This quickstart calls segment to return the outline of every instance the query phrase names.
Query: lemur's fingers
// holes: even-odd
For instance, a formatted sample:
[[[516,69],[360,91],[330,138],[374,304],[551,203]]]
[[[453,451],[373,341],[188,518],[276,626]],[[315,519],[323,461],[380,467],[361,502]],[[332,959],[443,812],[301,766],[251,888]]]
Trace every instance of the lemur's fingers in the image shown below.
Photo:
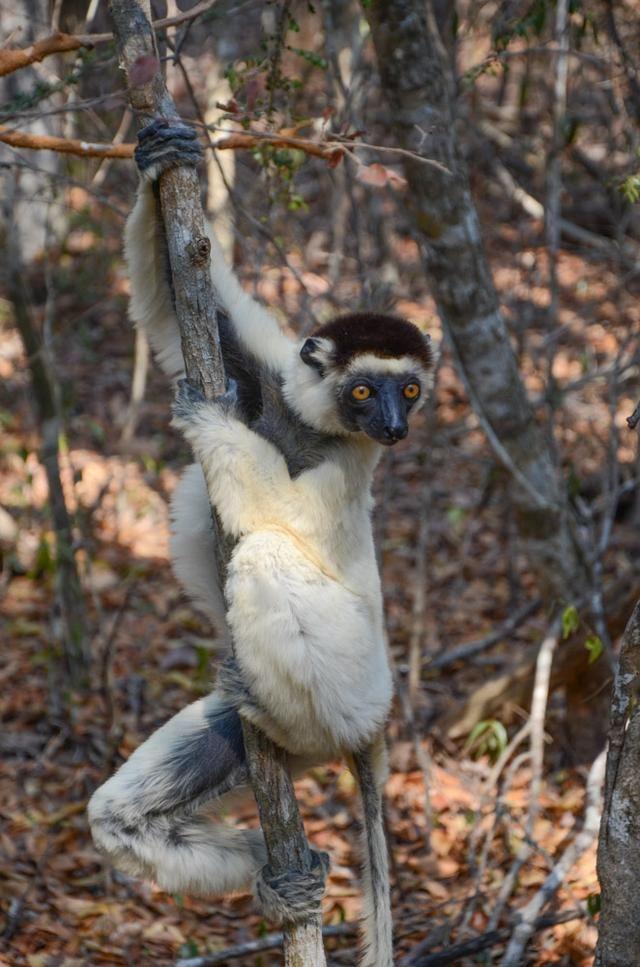
[[[172,408],[173,415],[178,420],[188,420],[201,405],[219,406],[226,411],[234,410],[238,401],[238,383],[233,379],[229,379],[225,393],[215,399],[207,401],[201,391],[192,384],[188,378],[178,379],[175,399]]]
[[[226,392],[221,396],[216,398],[214,401],[217,405],[220,405],[226,409],[234,409],[238,402],[238,384],[236,380],[232,378],[228,378]]]
[[[184,421],[189,419],[202,404],[206,403],[205,396],[186,378],[178,380],[176,393],[172,407],[173,416],[179,421]]]
[[[134,153],[137,166],[142,176],[151,181],[155,180],[168,168],[181,165],[195,166],[202,160],[203,152],[194,129],[180,122],[159,118],[141,130],[138,135],[138,144]]]

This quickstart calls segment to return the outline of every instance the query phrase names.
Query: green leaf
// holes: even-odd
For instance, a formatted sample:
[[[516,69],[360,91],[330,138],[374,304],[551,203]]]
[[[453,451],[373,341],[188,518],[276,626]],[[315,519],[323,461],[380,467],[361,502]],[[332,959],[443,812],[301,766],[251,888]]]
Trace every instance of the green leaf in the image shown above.
[[[478,722],[471,732],[465,744],[465,750],[474,750],[476,756],[487,754],[493,763],[506,748],[508,741],[508,735],[505,727],[500,721],[492,719]]]
[[[588,663],[591,664],[595,663],[601,655],[603,651],[603,643],[598,635],[590,635],[585,641],[584,646],[589,654]]]
[[[578,611],[574,605],[569,605],[562,614],[562,635],[563,639],[567,638],[578,629],[580,622]]]
[[[325,58],[313,51],[288,45],[287,44],[287,49],[303,59],[311,65],[315,67],[323,70],[327,69],[328,64]]]
[[[33,566],[28,573],[29,578],[35,578],[44,574],[55,574],[56,570],[56,564],[55,555],[49,541],[46,536],[42,536],[39,543]]]
[[[592,917],[600,913],[601,909],[601,893],[593,893],[588,895],[587,902],[587,909],[589,913]]]
[[[180,946],[179,951],[180,957],[185,958],[196,957],[199,953],[199,948],[195,939],[188,939]]]

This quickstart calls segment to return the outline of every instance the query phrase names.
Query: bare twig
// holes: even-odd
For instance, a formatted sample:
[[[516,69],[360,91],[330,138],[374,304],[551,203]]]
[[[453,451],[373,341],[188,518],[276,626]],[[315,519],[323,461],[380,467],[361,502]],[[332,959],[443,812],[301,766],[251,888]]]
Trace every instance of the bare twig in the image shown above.
[[[640,401],[635,408],[632,414],[628,417],[626,421],[630,429],[635,429],[640,422]]]
[[[564,128],[567,102],[568,50],[569,43],[568,20],[568,0],[558,0],[556,10],[555,36],[556,40],[555,73],[553,95],[553,136],[547,164],[547,193],[545,215],[545,223],[549,264],[549,291],[548,324],[550,331],[556,327],[559,303],[559,294],[557,265],[560,236],[560,214],[562,179],[562,149],[565,141]],[[554,376],[553,365],[557,340],[547,340],[547,382],[550,400],[553,397]]]
[[[428,669],[441,670],[458,661],[465,660],[488,649],[502,640],[510,636],[522,623],[539,609],[542,602],[540,598],[528,602],[512,615],[501,625],[484,637],[458,646],[443,653],[430,660],[427,665]]]
[[[602,253],[604,257],[616,258],[623,254],[625,266],[636,267],[638,260],[638,247],[632,239],[626,239],[621,253],[614,241],[596,234],[559,216],[558,223],[562,237]],[[492,163],[498,180],[510,199],[532,218],[542,220],[545,214],[544,205],[519,185],[508,169],[496,156]],[[490,137],[495,137],[491,126],[483,122],[480,126],[481,130]]]
[[[214,967],[219,964],[224,965],[231,960],[252,955],[279,948],[283,946],[284,936],[282,932],[277,932],[252,941],[245,942],[201,957],[185,958],[177,960],[174,967]],[[359,926],[358,922],[345,922],[340,924],[329,925],[322,928],[322,934],[324,938],[348,936],[358,932]]]
[[[134,358],[134,366],[132,379],[129,405],[121,436],[122,442],[129,442],[133,437],[136,431],[145,392],[149,362],[150,350],[148,339],[142,327],[136,327]]]
[[[53,34],[25,48],[5,49],[0,50],[0,77],[22,68],[41,61],[50,55],[63,53],[84,48],[91,48],[97,45],[110,42],[114,39],[114,34],[109,32],[104,33],[72,35],[57,31]],[[191,21],[210,10],[218,0],[203,0],[188,11],[181,12],[172,17],[162,18],[153,22],[154,31]]]
[[[447,949],[424,957],[420,956],[406,960],[407,965],[411,967],[445,967],[462,961],[466,958],[504,942],[509,936],[510,928],[505,928],[498,930],[491,930],[472,939],[453,945]],[[587,917],[587,912],[582,909],[573,909],[556,914],[540,917],[534,923],[533,930],[537,932],[560,924]]]
[[[529,808],[526,828],[527,836],[533,840],[534,825],[539,811],[539,798],[541,789],[544,752],[544,729],[553,657],[558,643],[560,632],[560,620],[558,619],[551,627],[540,647],[537,660],[530,715],[531,735],[532,773]]]
[[[27,66],[41,61],[52,54],[58,54],[79,49],[88,46],[81,37],[59,32],[57,32],[25,48],[5,49],[0,50],[0,76],[4,76]]]
[[[519,741],[530,735],[532,770],[529,804],[524,840],[519,847],[510,869],[504,879],[490,919],[490,925],[495,926],[499,921],[502,911],[514,888],[520,871],[529,858],[533,851],[535,821],[538,815],[544,751],[544,728],[553,657],[558,641],[560,625],[557,620],[551,627],[540,647],[536,663],[535,676],[529,721],[519,732],[516,737]]]
[[[79,139],[70,139],[49,135],[43,135],[9,129],[3,124],[0,128],[0,141],[16,148],[27,148],[33,150],[47,150],[84,157],[113,158],[127,159],[133,156],[134,145],[129,143],[121,144],[107,144],[87,142]]]
[[[581,831],[563,852],[544,882],[542,886],[520,913],[521,918],[514,931],[500,967],[522,967],[526,947],[536,927],[537,920],[543,908],[555,894],[578,859],[591,845],[597,834],[600,816],[603,783],[605,767],[605,750],[603,750],[592,764],[587,781],[584,823]]]

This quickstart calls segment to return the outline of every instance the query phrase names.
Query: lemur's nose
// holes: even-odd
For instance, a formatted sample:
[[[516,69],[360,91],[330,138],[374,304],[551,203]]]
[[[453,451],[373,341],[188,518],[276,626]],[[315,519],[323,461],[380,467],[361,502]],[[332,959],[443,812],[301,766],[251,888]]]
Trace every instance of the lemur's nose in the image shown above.
[[[384,433],[385,438],[391,441],[396,442],[405,438],[408,432],[408,428],[407,424],[398,424],[394,425],[385,426]]]

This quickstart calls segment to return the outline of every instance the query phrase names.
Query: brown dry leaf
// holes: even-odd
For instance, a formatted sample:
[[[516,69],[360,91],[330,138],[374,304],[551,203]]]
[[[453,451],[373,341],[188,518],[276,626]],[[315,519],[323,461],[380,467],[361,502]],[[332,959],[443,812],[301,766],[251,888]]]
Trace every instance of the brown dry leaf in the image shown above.
[[[407,181],[394,170],[379,163],[375,163],[368,165],[359,165],[357,173],[357,180],[373,187],[384,187],[388,185],[397,189],[406,187]]]
[[[446,901],[449,897],[449,887],[434,880],[426,880],[421,884],[423,888],[427,890],[430,895],[435,899],[439,901]]]
[[[149,926],[145,928],[142,935],[147,940],[159,942],[165,942],[173,944],[180,945],[185,943],[185,937],[181,930],[174,924],[158,921],[156,921]]]

